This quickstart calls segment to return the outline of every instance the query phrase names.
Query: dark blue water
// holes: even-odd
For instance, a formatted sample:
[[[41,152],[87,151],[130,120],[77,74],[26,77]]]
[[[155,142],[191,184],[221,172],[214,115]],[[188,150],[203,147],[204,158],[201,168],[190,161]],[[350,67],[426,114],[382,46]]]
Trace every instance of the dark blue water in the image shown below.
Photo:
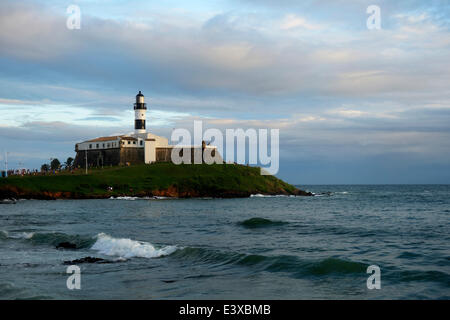
[[[0,205],[0,299],[29,298],[100,299],[289,299],[450,299],[450,186],[417,185],[413,186],[310,186],[302,187],[316,193],[331,192],[317,197],[254,197],[246,199],[134,200],[19,201],[16,205]],[[81,263],[81,290],[68,290],[66,286],[67,275],[65,262],[89,256],[106,259],[109,263]],[[366,283],[368,265],[378,265],[381,270],[381,290],[368,290]],[[61,241],[75,244],[77,249],[56,249]]]

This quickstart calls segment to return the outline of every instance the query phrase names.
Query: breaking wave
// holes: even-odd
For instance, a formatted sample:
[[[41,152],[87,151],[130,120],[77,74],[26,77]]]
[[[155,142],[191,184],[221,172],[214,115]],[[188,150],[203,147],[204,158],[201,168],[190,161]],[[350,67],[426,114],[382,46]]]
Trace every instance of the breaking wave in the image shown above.
[[[8,234],[9,235],[7,231],[1,230],[0,231],[0,240],[4,240],[8,238]]]
[[[32,232],[26,232],[10,233],[7,231],[0,231],[0,239],[31,239],[31,237],[35,234]]]
[[[279,221],[275,221],[263,218],[257,217],[253,218],[251,218],[238,223],[240,225],[246,228],[260,228],[276,226],[280,226],[286,224],[287,224],[287,222]]]
[[[259,271],[276,272],[285,272],[293,274],[295,276],[303,276],[308,275],[319,276],[331,274],[342,274],[365,273],[368,265],[360,262],[356,262],[335,258],[328,258],[316,261],[306,261],[302,260],[297,257],[284,255],[274,256],[252,255],[229,252],[222,252],[208,249],[187,247],[173,253],[170,257],[177,258],[184,260],[192,260],[199,263],[207,263],[217,267],[227,265],[238,265],[250,267]]]
[[[96,240],[91,249],[95,250],[102,254],[110,256],[117,256],[125,258],[139,257],[148,258],[152,258],[170,255],[179,248],[176,246],[167,246],[157,249],[151,243],[123,238],[114,238],[103,233],[101,233],[96,236]]]
[[[34,236],[34,232],[22,232],[20,233],[15,235],[9,236],[12,238],[26,239],[30,239]]]
[[[115,256],[128,259],[134,257],[152,258],[170,255],[180,247],[175,246],[165,246],[158,249],[151,243],[124,238],[114,238],[104,233],[100,233],[94,237],[77,235],[70,235],[58,232],[52,233],[21,233],[10,237],[6,231],[0,231],[0,239],[4,238],[23,239],[29,241],[35,245],[51,245],[57,248],[84,249],[91,249],[97,251],[98,253],[110,256]]]

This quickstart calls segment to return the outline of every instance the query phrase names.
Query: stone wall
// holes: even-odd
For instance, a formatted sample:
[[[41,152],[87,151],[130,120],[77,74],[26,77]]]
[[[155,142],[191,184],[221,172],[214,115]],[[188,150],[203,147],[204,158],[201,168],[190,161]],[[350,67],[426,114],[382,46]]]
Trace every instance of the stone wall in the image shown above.
[[[144,148],[121,148],[120,151],[120,164],[124,166],[127,162],[131,164],[140,164],[144,163],[144,159],[145,157],[144,152]]]
[[[115,148],[107,149],[89,150],[87,151],[88,167],[92,167],[113,166],[131,164],[140,164],[144,163],[145,157],[145,153],[144,148],[131,148]],[[156,162],[171,162],[171,155],[173,148],[171,147],[156,147]],[[82,151],[78,151],[74,161],[74,166],[76,167],[85,168],[85,152],[83,149]],[[201,158],[202,148],[196,147],[190,148],[191,154],[191,163],[194,163],[194,159],[195,153],[199,153]]]
[[[202,159],[202,148],[200,147],[183,148],[161,147],[157,147],[156,150],[156,162],[172,162],[171,157],[172,151],[173,149],[178,150],[179,153],[180,151],[180,157],[182,157],[181,149],[183,149],[183,152],[188,152],[188,149],[190,149],[191,157],[190,156],[192,165],[194,163],[195,155],[197,152],[199,159]],[[213,156],[214,156],[216,151],[213,151]]]
[[[172,148],[158,147],[156,149],[156,162],[170,162],[171,160],[171,156]]]
[[[92,150],[88,150],[87,153],[88,167],[95,167],[125,165],[126,163],[135,164],[144,163],[144,148],[112,148],[110,149]],[[86,160],[85,159],[85,151],[78,151],[74,161],[74,166],[77,167],[84,168]]]

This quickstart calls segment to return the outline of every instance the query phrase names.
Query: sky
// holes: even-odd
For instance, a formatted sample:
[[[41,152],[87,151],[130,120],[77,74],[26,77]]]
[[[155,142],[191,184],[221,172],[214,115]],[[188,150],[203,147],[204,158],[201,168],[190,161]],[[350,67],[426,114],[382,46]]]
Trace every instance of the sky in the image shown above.
[[[169,138],[174,128],[191,128],[194,120],[203,120],[205,128],[272,128],[280,130],[280,169],[277,176],[293,184],[359,184],[450,183],[450,1],[377,0],[251,0],[169,1],[123,0],[19,1],[1,0],[0,5],[0,166],[2,170],[7,151],[9,168],[36,168],[56,157],[63,163],[68,156],[75,157],[74,144],[95,137],[133,132],[134,122],[133,102],[138,89],[143,91],[148,105],[147,128],[152,132]],[[368,29],[366,22],[370,15],[366,11],[371,4],[380,7],[381,29]],[[81,13],[80,29],[67,29],[66,22],[70,15],[66,9],[71,5],[79,6]]]

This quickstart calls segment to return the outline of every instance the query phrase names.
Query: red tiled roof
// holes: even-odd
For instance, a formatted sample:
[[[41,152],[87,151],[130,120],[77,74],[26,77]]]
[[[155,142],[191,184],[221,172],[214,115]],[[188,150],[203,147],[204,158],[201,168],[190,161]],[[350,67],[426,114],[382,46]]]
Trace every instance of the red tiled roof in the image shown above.
[[[86,141],[84,142],[96,142],[109,141],[116,140],[122,137],[118,136],[111,136],[109,137],[101,137]]]
[[[137,141],[138,139],[133,137],[125,136],[111,136],[107,137],[100,137],[93,139],[85,141],[83,142],[103,142],[116,140],[120,139],[121,140],[126,140]]]

